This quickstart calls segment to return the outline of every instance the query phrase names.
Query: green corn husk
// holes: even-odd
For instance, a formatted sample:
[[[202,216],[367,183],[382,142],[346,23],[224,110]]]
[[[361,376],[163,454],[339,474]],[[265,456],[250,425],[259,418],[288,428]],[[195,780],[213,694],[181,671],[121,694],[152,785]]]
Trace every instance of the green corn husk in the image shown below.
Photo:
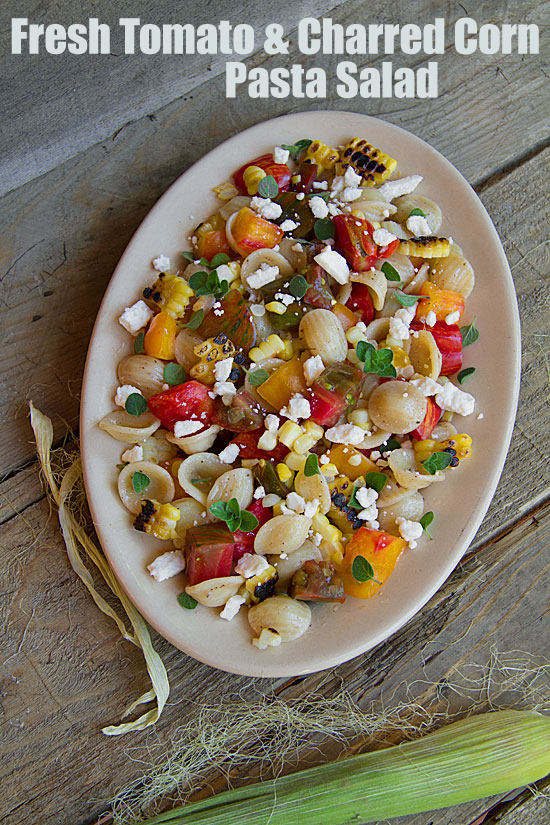
[[[452,723],[417,740],[369,753],[354,756],[287,776],[220,793],[210,798],[186,805],[148,820],[142,825],[269,825],[348,825],[352,822],[369,822],[446,807],[507,792],[540,779],[550,772],[550,718],[533,711],[502,710],[478,715]]]

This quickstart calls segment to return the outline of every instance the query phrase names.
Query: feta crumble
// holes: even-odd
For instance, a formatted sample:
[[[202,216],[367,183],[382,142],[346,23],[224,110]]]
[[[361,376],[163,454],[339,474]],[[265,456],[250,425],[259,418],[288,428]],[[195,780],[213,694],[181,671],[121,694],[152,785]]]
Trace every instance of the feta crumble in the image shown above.
[[[410,325],[416,313],[416,306],[404,307],[396,311],[396,312],[389,320],[389,337],[404,340],[408,339],[410,336]]]
[[[291,232],[300,225],[291,219],[287,219],[280,224],[280,228],[284,233]]]
[[[266,496],[266,492],[264,487],[262,486],[258,486],[254,492],[253,497],[256,500],[262,499]]]
[[[279,301],[286,306],[290,306],[296,300],[294,296],[285,293],[277,292],[274,296],[275,300]]]
[[[170,269],[171,263],[170,258],[166,256],[161,254],[152,261],[152,265],[155,270],[159,272],[165,272]]]
[[[309,199],[309,206],[315,218],[320,219],[326,218],[329,212],[328,207],[323,198],[316,196]]]
[[[239,454],[239,446],[236,444],[230,442],[219,454],[219,458],[223,463],[232,464],[237,458]]]
[[[216,362],[214,366],[214,372],[215,380],[221,382],[227,381],[233,367],[233,360],[232,356],[227,358]]]
[[[417,215],[412,215],[408,217],[406,224],[407,228],[415,237],[426,236],[430,236],[432,232],[431,228],[425,216]]]
[[[435,397],[435,401],[441,409],[459,414],[465,416],[473,414],[475,406],[475,399],[472,395],[461,390],[449,381],[441,387]]]
[[[275,163],[280,164],[285,164],[288,162],[290,154],[289,150],[285,149],[280,146],[275,146],[273,153],[273,159]]]
[[[410,383],[417,387],[424,396],[429,396],[434,395],[442,389],[442,385],[432,378],[423,376],[411,379]]]
[[[121,461],[124,462],[132,463],[143,460],[143,447],[140,445],[135,445],[135,446],[124,451],[121,456]]]
[[[235,572],[245,578],[251,578],[264,572],[269,566],[269,564],[264,556],[255,554],[245,553],[239,560],[235,568]]]
[[[131,385],[122,385],[117,388],[114,398],[114,401],[117,406],[124,408],[127,400],[130,395],[136,393],[141,395],[141,391],[137,388]]]
[[[324,364],[320,355],[316,355],[308,358],[303,364],[304,375],[307,385],[310,386],[321,374],[325,370]]]
[[[154,561],[147,566],[147,570],[156,581],[160,582],[173,577],[185,569],[185,559],[182,551],[167,551],[153,560]]]
[[[408,542],[410,548],[413,549],[417,546],[417,539],[421,537],[424,529],[420,523],[399,516],[396,520],[401,537]]]
[[[422,175],[413,175],[404,178],[388,181],[377,189],[378,194],[390,201],[405,194],[409,194],[414,191],[423,179]]]
[[[328,187],[328,181],[324,180],[325,181],[314,181],[312,185],[313,188],[317,190],[326,190]]]
[[[226,603],[223,609],[220,613],[220,618],[230,621],[235,617],[246,600],[244,596],[242,596],[237,594],[230,597]]]
[[[457,310],[452,312],[445,316],[445,323],[448,325],[455,324],[459,321],[460,317],[460,312],[461,311]]]
[[[393,241],[397,239],[397,236],[383,227],[382,227],[373,231],[373,239],[376,244],[380,247],[384,247],[389,245]]]
[[[267,220],[272,220],[278,218],[282,213],[282,206],[271,201],[271,199],[254,196],[250,203],[250,208],[254,211],[261,217]]]
[[[186,437],[196,433],[203,428],[204,425],[200,422],[195,420],[183,420],[181,421],[177,421],[174,426],[174,435],[178,438]]]
[[[264,425],[266,429],[270,432],[275,432],[278,430],[280,422],[279,418],[274,414],[270,413],[265,417],[264,421]]]
[[[341,443],[351,445],[359,445],[365,439],[365,432],[362,428],[352,424],[343,424],[332,427],[326,430],[325,435],[326,438],[334,443]]]
[[[302,496],[295,492],[289,492],[286,498],[286,505],[288,509],[294,513],[304,513],[305,508],[306,504],[305,500]]]
[[[275,280],[280,276],[279,267],[275,265],[270,265],[264,262],[260,265],[261,266],[247,277],[247,285],[253,289],[259,289]]]
[[[145,327],[154,314],[152,310],[147,305],[142,299],[131,306],[125,308],[119,318],[119,322],[130,334],[135,335],[144,327]]]
[[[309,418],[311,414],[310,402],[299,393],[295,393],[291,397],[287,406],[280,409],[280,414],[285,417],[296,422],[301,418]]]
[[[437,317],[435,312],[431,309],[427,314],[425,318],[426,323],[428,327],[433,327],[437,321]]]
[[[317,263],[330,275],[339,283],[343,285],[348,282],[350,273],[348,265],[344,257],[327,245],[319,254],[314,257],[315,262]]]

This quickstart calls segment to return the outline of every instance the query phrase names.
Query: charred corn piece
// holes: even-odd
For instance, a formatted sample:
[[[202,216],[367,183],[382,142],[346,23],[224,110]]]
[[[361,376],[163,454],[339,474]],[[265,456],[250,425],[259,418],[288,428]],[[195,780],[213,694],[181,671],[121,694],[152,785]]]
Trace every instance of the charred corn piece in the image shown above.
[[[472,455],[472,438],[467,434],[458,434],[452,438],[441,441],[436,441],[432,439],[428,439],[414,442],[413,446],[417,463],[421,463],[428,459],[435,452],[449,452],[452,458],[450,467],[456,467],[461,460],[468,458]]]
[[[234,345],[225,333],[221,333],[214,337],[209,338],[194,348],[193,352],[201,360],[190,369],[191,377],[204,383],[213,384],[215,377],[214,370],[216,362],[223,360],[234,355],[236,351]]]
[[[218,198],[224,201],[227,201],[238,195],[238,191],[234,184],[230,181],[226,181],[213,188],[213,190],[216,194]]]
[[[272,628],[263,628],[260,633],[259,637],[252,637],[252,644],[260,650],[264,650],[270,647],[275,647],[280,645],[282,641],[282,638],[278,632]]]
[[[195,229],[193,234],[198,238],[200,238],[210,232],[222,229],[225,227],[225,221],[219,214],[215,214],[202,223]]]
[[[308,161],[316,165],[323,170],[329,170],[333,169],[335,164],[338,159],[338,152],[334,149],[318,140],[314,140],[309,146],[304,156],[304,161]]]
[[[275,586],[278,580],[278,571],[270,564],[263,572],[246,580],[245,586],[253,603],[258,603],[269,597],[273,596],[275,591]]]
[[[343,149],[336,167],[337,174],[343,175],[350,166],[357,174],[361,175],[366,185],[371,186],[381,184],[393,171],[397,165],[396,160],[368,143],[366,140],[357,137],[350,140]]]
[[[342,531],[332,524],[326,516],[318,513],[312,518],[312,527],[313,531],[320,534],[323,539],[334,544],[342,540]]]
[[[153,536],[159,539],[171,539],[174,535],[175,527],[180,517],[180,513],[179,509],[169,504],[162,504],[157,501],[145,499],[141,503],[141,508],[133,523],[135,529]]]
[[[440,449],[444,451],[454,450],[459,461],[472,456],[472,438],[467,434],[458,434],[440,443]]]
[[[266,176],[266,172],[258,166],[251,165],[246,168],[243,174],[243,180],[249,195],[256,195],[258,190],[258,184]]]
[[[292,357],[292,353],[288,354],[290,346],[277,334],[271,334],[257,347],[252,348],[249,353],[250,360],[257,363],[265,359],[280,356],[288,360]]]
[[[184,312],[190,301],[194,296],[194,292],[189,286],[186,280],[176,275],[161,273],[155,282],[152,287],[148,287],[143,290],[143,297],[158,306],[160,310],[169,313],[172,317],[177,318],[183,316]]]
[[[327,483],[331,492],[336,491],[336,493],[340,493],[344,494],[347,498],[351,494],[352,488],[352,484],[349,478],[344,475],[340,474],[335,477],[333,481]]]
[[[399,247],[398,251],[402,254],[413,257],[426,258],[442,258],[446,257],[450,254],[451,244],[449,239],[432,236],[422,236],[400,241]]]
[[[295,441],[304,434],[303,428],[298,424],[289,420],[282,424],[277,433],[277,440],[282,443],[291,450]]]
[[[285,463],[281,462],[276,465],[276,469],[277,475],[280,481],[284,483],[289,482],[293,476],[293,472]]]
[[[421,463],[426,460],[435,452],[440,450],[439,442],[438,442],[433,439],[423,439],[425,440],[413,441],[413,447],[417,463]]]

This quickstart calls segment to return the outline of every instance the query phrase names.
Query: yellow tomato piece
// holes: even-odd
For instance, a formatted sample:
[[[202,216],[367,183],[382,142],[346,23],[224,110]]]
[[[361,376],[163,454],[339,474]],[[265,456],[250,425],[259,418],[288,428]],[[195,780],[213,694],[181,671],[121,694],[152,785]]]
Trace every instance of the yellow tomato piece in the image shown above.
[[[463,296],[453,291],[441,289],[436,285],[429,281],[425,281],[418,292],[427,298],[417,302],[417,306],[415,319],[420,320],[425,319],[429,312],[433,309],[438,321],[444,321],[446,316],[458,310],[461,315],[464,310],[465,301]]]
[[[352,481],[355,481],[358,477],[363,476],[370,472],[375,472],[379,471],[375,463],[353,447],[342,444],[340,444],[331,448],[327,453],[331,461],[338,469],[339,474],[346,476]]]
[[[366,599],[375,595],[387,580],[394,569],[399,557],[406,546],[406,542],[401,538],[383,532],[362,527],[354,534],[346,545],[344,556],[339,572],[342,577],[346,594],[361,599]],[[353,563],[357,556],[361,556],[372,566],[374,573],[374,578],[363,582],[358,581],[352,573]]]
[[[154,316],[145,335],[143,344],[145,353],[150,356],[156,357],[163,360],[170,360],[174,359],[174,346],[177,329],[175,319],[167,312],[161,312]]]
[[[342,324],[344,331],[346,331],[357,324],[360,319],[359,316],[342,303],[337,302],[332,306],[332,310]]]
[[[258,394],[266,401],[274,407],[279,409],[287,404],[294,393],[304,393],[307,388],[304,375],[302,362],[296,356],[276,369],[264,383],[257,387]]]

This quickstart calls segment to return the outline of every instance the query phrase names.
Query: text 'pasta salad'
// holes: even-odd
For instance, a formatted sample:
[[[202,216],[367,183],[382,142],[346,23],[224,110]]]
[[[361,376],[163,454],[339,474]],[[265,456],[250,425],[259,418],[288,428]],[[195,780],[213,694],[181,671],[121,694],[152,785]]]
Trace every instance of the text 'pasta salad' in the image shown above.
[[[118,321],[133,337],[133,352],[118,364],[115,409],[98,426],[128,446],[122,454],[117,488],[136,530],[167,542],[171,547],[148,564],[148,572],[159,582],[184,573],[186,584],[178,598],[183,608],[194,609],[199,604],[218,610],[221,622],[246,609],[254,646],[263,650],[300,637],[311,625],[311,602],[343,602],[347,596],[363,599],[375,596],[391,574],[402,552],[427,539],[434,514],[426,511],[421,491],[452,473],[472,454],[472,441],[461,421],[474,413],[475,399],[460,386],[476,369],[462,366],[463,349],[479,337],[474,321],[460,325],[474,282],[474,271],[452,239],[437,236],[442,216],[438,205],[421,194],[421,175],[399,176],[397,161],[358,137],[335,149],[317,140],[302,139],[251,160],[215,189],[221,207],[195,229],[189,250],[175,263],[163,254],[153,260],[156,277],[137,302],[123,310]]]

